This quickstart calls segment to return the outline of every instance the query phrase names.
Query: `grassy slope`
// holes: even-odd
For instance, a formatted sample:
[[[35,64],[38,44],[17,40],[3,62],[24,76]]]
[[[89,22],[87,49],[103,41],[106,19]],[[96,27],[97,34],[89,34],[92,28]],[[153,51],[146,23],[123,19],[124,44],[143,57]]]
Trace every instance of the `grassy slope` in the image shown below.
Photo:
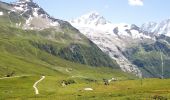
[[[58,20],[60,24],[60,28],[55,28],[47,29],[40,31],[23,31],[22,29],[10,28],[16,26],[16,23],[21,23],[21,26],[25,20],[26,19],[18,14],[20,13],[15,12],[7,13],[10,11],[6,10],[5,10],[0,7],[0,11],[4,12],[4,16],[0,16],[0,20],[1,24],[0,23],[1,29],[0,34],[2,34],[1,39],[3,39],[2,42],[12,42],[12,45],[15,45],[16,48],[19,48],[16,46],[24,47],[22,46],[28,47],[24,49],[26,50],[30,49],[32,51],[31,52],[36,49],[39,49],[55,56],[60,56],[60,57],[73,62],[84,64],[92,66],[105,66],[110,67],[119,68],[116,62],[112,60],[109,56],[105,54],[93,43],[89,40],[76,29],[69,24],[69,23],[64,21]],[[4,38],[8,38],[5,41]],[[10,27],[7,26],[12,26]],[[14,49],[13,47],[12,50]]]
[[[139,46],[137,46],[127,49],[124,54],[136,65],[140,68],[142,72],[144,77],[161,77],[162,71],[161,73],[162,68],[162,64],[161,55],[162,55],[164,67],[164,76],[165,78],[169,78],[170,76],[170,71],[169,67],[170,57],[169,59],[170,53],[170,45],[167,41],[160,39],[157,40],[157,41],[151,44],[142,44]]]
[[[64,69],[63,67],[75,68],[78,70],[82,70],[80,69],[86,68],[90,70],[92,69],[95,70],[95,68],[93,68],[83,65],[78,64],[61,59],[59,55],[54,54],[59,51],[59,52],[61,51],[57,49],[61,49],[65,44],[55,42],[51,40],[49,40],[38,34],[41,34],[28,31],[24,31],[19,29],[9,27],[1,25],[0,30],[0,48],[1,52],[0,55],[0,76],[3,76],[9,73],[15,72],[15,74],[41,74],[53,75],[57,72],[60,71],[61,68]],[[45,48],[37,47],[32,43],[35,43],[44,44]],[[92,55],[89,55],[92,52],[88,52],[90,53],[85,55],[88,55],[90,56],[85,58],[88,58]],[[97,59],[96,64],[101,62],[97,62],[98,60]],[[52,47],[48,47],[49,44]],[[86,52],[81,52],[84,53],[84,56]]]

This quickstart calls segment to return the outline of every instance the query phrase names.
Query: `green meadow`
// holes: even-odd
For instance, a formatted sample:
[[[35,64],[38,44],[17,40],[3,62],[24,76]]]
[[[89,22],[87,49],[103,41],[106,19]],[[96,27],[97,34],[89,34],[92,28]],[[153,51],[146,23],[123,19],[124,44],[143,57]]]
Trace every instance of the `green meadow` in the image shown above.
[[[22,76],[22,77],[6,79],[0,80],[0,99],[5,100],[166,100],[170,99],[170,80],[168,79],[143,79],[141,84],[141,80],[138,79],[134,80],[121,79],[117,81],[109,83],[111,84],[109,85],[104,85],[103,81],[99,79],[100,80],[93,81],[86,79],[88,78],[76,77],[76,78],[64,76],[46,76],[46,77],[43,81],[39,83],[37,87],[38,87],[40,94],[36,95],[32,86],[33,86],[34,82],[40,79],[40,76]],[[62,80],[73,80],[76,82],[75,83],[67,85],[68,86],[62,86],[61,83]],[[92,91],[85,91],[84,88],[91,88],[94,90]]]

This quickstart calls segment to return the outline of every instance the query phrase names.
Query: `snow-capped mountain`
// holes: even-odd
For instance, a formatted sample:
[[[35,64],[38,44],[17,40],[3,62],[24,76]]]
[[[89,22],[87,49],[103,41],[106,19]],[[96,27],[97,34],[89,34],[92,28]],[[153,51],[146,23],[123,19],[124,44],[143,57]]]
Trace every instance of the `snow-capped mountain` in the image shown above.
[[[24,23],[21,23],[22,21],[19,23],[15,23],[18,25],[24,28],[25,29],[43,29],[51,27],[58,27],[59,25],[59,24],[55,19],[48,15],[48,13],[46,12],[39,6],[31,0],[20,0],[11,4],[7,4],[2,2],[0,4],[4,7],[2,8],[7,9],[8,7],[9,13],[8,11],[9,15],[14,12],[17,13],[24,18]]]
[[[150,37],[143,34],[139,27],[133,24],[131,25],[125,23],[117,24],[113,24],[106,20],[103,16],[99,15],[99,13],[95,12],[91,12],[89,13],[84,15],[76,19],[70,21],[70,23],[74,26],[79,29],[80,28],[87,28],[92,30],[94,29],[98,31],[102,31],[106,33],[112,33],[113,35],[125,37],[140,38],[150,38]],[[82,33],[86,33],[88,32],[84,32]]]
[[[100,49],[106,53],[112,58],[117,61],[117,62],[120,66],[122,70],[127,72],[131,72],[139,76],[141,75],[141,73],[137,66],[133,65],[123,54],[122,52],[127,48],[133,45],[136,45],[146,39],[151,39],[151,37],[144,34],[139,27],[133,24],[132,25],[121,23],[123,24],[113,24],[108,21],[102,16],[95,12],[92,12],[70,21],[71,24],[78,29],[84,34],[91,40],[96,44],[97,44]]]
[[[156,22],[149,22],[142,25],[141,28],[142,30],[147,32],[151,34],[148,35],[157,36],[163,34],[163,35],[168,36],[170,37],[170,19],[165,19],[167,20],[164,20],[158,23]]]
[[[108,21],[107,23],[107,21],[104,17],[99,15],[99,13],[95,12],[91,12],[87,14],[82,16],[78,19],[74,20],[72,20],[72,23],[74,23],[85,26],[86,25],[92,25],[89,27],[94,27],[100,25],[105,25],[109,23]]]

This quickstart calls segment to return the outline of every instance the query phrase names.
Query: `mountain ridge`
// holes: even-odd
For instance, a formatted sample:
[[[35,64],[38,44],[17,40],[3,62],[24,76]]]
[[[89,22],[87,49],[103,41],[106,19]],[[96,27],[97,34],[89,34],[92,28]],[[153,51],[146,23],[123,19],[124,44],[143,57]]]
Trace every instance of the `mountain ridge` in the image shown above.
[[[141,76],[141,74],[137,67],[130,62],[123,56],[122,51],[127,45],[127,43],[131,41],[129,41],[125,42],[124,39],[129,38],[131,38],[132,35],[134,39],[136,39],[138,38],[142,40],[143,37],[149,38],[141,33],[139,31],[137,26],[136,25],[120,24],[113,24],[108,21],[102,16],[95,12],[96,13],[91,12],[93,13],[90,13],[83,15],[80,17],[74,20],[71,20],[70,23],[75,27],[80,30],[80,32],[87,36],[87,37],[99,46],[102,51],[109,55],[110,55],[110,57],[117,61],[117,62],[121,67],[122,70],[127,72],[131,72],[139,76]],[[106,23],[97,24],[100,18],[104,19],[104,22]],[[131,34],[132,31],[135,35]],[[142,35],[138,35],[138,33],[139,33]],[[116,40],[113,40],[114,39]]]
[[[157,35],[157,33],[154,31],[154,32],[151,32],[149,30],[146,29],[146,30],[144,29],[144,25],[143,28],[134,24],[125,24],[124,22],[123,24],[112,24],[104,18],[107,23],[104,24],[97,24],[97,25],[95,23],[98,23],[96,21],[98,21],[99,20],[93,19],[93,21],[90,21],[94,23],[85,23],[86,22],[86,20],[90,20],[91,19],[90,17],[95,15],[95,13],[91,13],[91,15],[89,13],[81,16],[79,18],[72,20],[70,22],[75,27],[81,31],[85,35],[91,40],[98,45],[99,48],[101,48],[102,51],[109,55],[112,59],[116,60],[117,62],[120,65],[120,67],[123,71],[133,73],[141,77],[141,76],[147,77],[146,73],[150,73],[150,74],[153,74],[153,77],[160,77],[159,75],[158,76],[156,75],[154,76],[154,74],[158,73],[158,72],[154,72],[155,69],[149,69],[149,72],[144,72],[148,70],[148,68],[142,67],[146,69],[141,69],[140,64],[143,64],[145,66],[145,64],[148,67],[148,65],[142,61],[140,61],[140,64],[139,63],[137,59],[140,59],[141,60],[140,58],[137,58],[137,59],[132,58],[132,56],[134,56],[133,53],[136,52],[132,50],[131,52],[131,47],[132,49],[135,48],[135,47],[139,49],[139,48],[144,48],[146,50],[146,47],[143,44],[146,44],[148,47],[150,44],[153,44],[153,45],[159,45],[156,43],[159,42],[160,40],[156,39],[162,36],[163,34]],[[147,25],[145,27],[154,28],[156,27],[154,26],[156,23],[153,23],[148,24],[148,26]],[[97,18],[97,19],[101,17],[98,17],[101,16],[104,17],[98,13],[96,14],[97,17],[94,17]],[[155,52],[160,52],[158,50],[155,51],[156,48],[155,49],[152,49],[153,51],[152,52],[156,51]],[[145,52],[147,55],[148,51]],[[152,73],[152,70],[153,70],[154,74]],[[149,54],[147,56],[151,56]],[[164,44],[161,44],[161,45],[164,45]],[[86,17],[87,19],[85,19]],[[83,24],[82,22],[84,22]],[[165,24],[164,26],[166,26]],[[138,55],[137,53],[136,55]],[[150,75],[152,77],[152,75]],[[167,41],[167,40],[164,40]],[[157,58],[154,58],[157,59]],[[151,63],[154,64],[154,63]]]
[[[159,22],[150,22],[144,23],[141,27],[141,29],[144,31],[146,31],[152,34],[149,35],[153,35],[157,36],[162,34],[167,36],[170,37],[170,29],[169,31],[170,27],[170,19],[166,19],[164,20],[163,20]]]

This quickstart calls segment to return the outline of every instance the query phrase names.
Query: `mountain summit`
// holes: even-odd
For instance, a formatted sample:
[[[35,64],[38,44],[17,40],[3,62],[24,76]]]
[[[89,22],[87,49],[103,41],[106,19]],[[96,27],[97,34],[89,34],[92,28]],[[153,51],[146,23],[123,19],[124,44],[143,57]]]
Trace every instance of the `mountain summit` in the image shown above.
[[[43,29],[51,27],[55,27],[59,26],[59,24],[56,20],[55,22],[54,19],[46,12],[37,4],[35,3],[31,0],[20,0],[18,1],[14,3],[13,2],[13,7],[14,11],[18,13],[26,19],[26,21],[23,26],[26,29]]]
[[[142,25],[141,28],[142,30],[151,33],[149,35],[155,36],[162,35],[162,34],[170,37],[170,19],[165,19],[167,20],[164,20],[160,22],[148,22]]]
[[[104,25],[108,23],[109,23],[106,19],[97,12],[91,12],[89,13],[84,15],[75,20],[72,20],[71,23],[76,23],[80,25],[88,25],[93,26]]]

